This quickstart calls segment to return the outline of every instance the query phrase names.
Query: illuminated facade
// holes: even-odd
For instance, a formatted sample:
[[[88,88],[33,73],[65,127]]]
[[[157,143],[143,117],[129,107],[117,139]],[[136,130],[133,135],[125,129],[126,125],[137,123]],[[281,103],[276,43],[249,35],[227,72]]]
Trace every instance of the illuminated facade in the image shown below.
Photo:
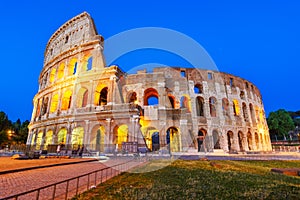
[[[103,37],[98,35],[92,19],[87,13],[82,13],[62,25],[51,37],[46,47],[44,65],[39,78],[39,90],[33,100],[34,105],[27,143],[37,149],[47,149],[49,145],[65,144],[66,152],[84,145],[90,151],[102,152],[106,153],[110,152],[121,151],[124,143],[136,142],[141,146],[147,146],[150,151],[157,151],[165,149],[172,152],[190,152],[222,150],[226,152],[235,151],[271,151],[270,139],[260,92],[252,83],[246,80],[229,74],[213,71],[188,68],[173,68],[169,67],[155,68],[150,74],[145,70],[139,71],[135,74],[126,74],[116,66],[106,66],[103,54]]]

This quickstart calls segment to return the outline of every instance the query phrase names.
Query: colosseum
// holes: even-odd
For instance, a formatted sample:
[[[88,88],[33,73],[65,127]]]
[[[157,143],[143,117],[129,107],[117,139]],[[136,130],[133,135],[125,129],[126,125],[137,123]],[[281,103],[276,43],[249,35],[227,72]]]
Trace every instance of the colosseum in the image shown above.
[[[88,13],[84,12],[66,22],[51,36],[47,44],[44,55],[44,65],[39,77],[39,89],[33,100],[34,105],[27,142],[31,147],[37,150],[47,150],[51,153],[59,144],[65,153],[69,154],[80,147],[84,146],[86,151],[96,153],[137,152],[141,147],[153,153],[197,152],[216,152],[220,151],[226,153],[236,152],[271,151],[270,139],[260,92],[252,83],[242,78],[229,74],[211,70],[177,67],[158,67],[149,72],[145,69],[132,74],[125,73],[117,65],[107,66],[103,55],[104,43],[103,37],[97,33],[93,20]]]

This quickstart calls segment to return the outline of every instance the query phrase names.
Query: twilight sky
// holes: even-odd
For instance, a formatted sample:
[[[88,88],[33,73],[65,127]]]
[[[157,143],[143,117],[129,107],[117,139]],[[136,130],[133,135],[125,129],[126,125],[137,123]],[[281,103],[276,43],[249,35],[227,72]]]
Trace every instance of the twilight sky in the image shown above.
[[[281,1],[277,0],[268,0],[260,1],[256,0],[236,1],[207,0],[165,1],[158,0],[146,1],[111,1],[81,0],[33,0],[21,1],[12,0],[1,2],[0,23],[1,27],[0,38],[0,53],[1,65],[0,82],[2,89],[0,96],[0,109],[8,114],[9,119],[14,121],[19,118],[23,121],[31,118],[32,107],[32,100],[38,89],[38,77],[43,65],[43,56],[46,45],[51,35],[65,22],[83,11],[88,12],[94,20],[99,34],[106,39],[123,31],[135,28],[146,27],[159,27],[171,29],[182,33],[192,38],[204,47],[216,64],[219,70],[244,78],[254,83],[261,91],[265,108],[267,114],[280,108],[293,111],[300,110],[298,89],[300,73],[299,55],[300,51],[300,3],[296,0]],[[154,52],[150,50],[142,52],[137,51],[124,56],[120,59],[118,64],[123,68],[150,63],[163,63],[167,65],[175,65],[184,67],[185,63],[163,52]]]

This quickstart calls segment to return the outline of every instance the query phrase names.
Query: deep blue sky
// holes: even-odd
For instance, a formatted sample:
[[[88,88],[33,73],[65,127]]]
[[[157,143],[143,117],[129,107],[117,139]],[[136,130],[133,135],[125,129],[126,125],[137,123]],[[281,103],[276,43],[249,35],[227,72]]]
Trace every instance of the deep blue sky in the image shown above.
[[[300,4],[297,0],[291,1],[278,1],[274,0],[224,1],[209,0],[161,1],[156,0],[148,1],[114,1],[77,0],[36,0],[18,1],[12,0],[1,2],[0,23],[1,27],[0,36],[0,54],[1,64],[0,83],[2,87],[0,99],[0,109],[6,112],[10,119],[14,121],[19,118],[23,121],[31,118],[32,106],[32,100],[38,89],[38,77],[43,65],[43,53],[49,38],[61,25],[71,18],[84,11],[88,12],[94,19],[98,32],[106,38],[128,29],[151,26],[168,28],[184,33],[199,42],[212,57],[220,71],[227,72],[247,79],[255,84],[260,89],[267,114],[280,108],[293,111],[300,110],[299,99],[300,93],[299,82],[300,24]],[[155,59],[146,61],[157,62]],[[131,65],[130,62],[123,65]]]

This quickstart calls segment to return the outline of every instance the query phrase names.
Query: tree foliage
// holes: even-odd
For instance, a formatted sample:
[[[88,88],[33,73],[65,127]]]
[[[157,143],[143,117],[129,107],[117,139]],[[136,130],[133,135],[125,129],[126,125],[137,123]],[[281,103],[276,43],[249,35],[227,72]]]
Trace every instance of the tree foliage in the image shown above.
[[[22,123],[20,119],[19,119],[15,122],[12,123],[9,119],[6,113],[2,111],[0,111],[0,148],[1,150],[1,146],[8,144],[16,143],[20,143],[25,144],[27,139],[28,133],[28,129],[29,121],[27,120]],[[11,135],[9,137],[9,133],[10,131]]]
[[[292,130],[294,130],[295,126],[292,118],[288,112],[283,109],[279,109],[279,110],[270,113],[268,119],[267,117],[267,121],[269,129],[270,134],[282,137],[284,137],[288,136],[288,132]]]

